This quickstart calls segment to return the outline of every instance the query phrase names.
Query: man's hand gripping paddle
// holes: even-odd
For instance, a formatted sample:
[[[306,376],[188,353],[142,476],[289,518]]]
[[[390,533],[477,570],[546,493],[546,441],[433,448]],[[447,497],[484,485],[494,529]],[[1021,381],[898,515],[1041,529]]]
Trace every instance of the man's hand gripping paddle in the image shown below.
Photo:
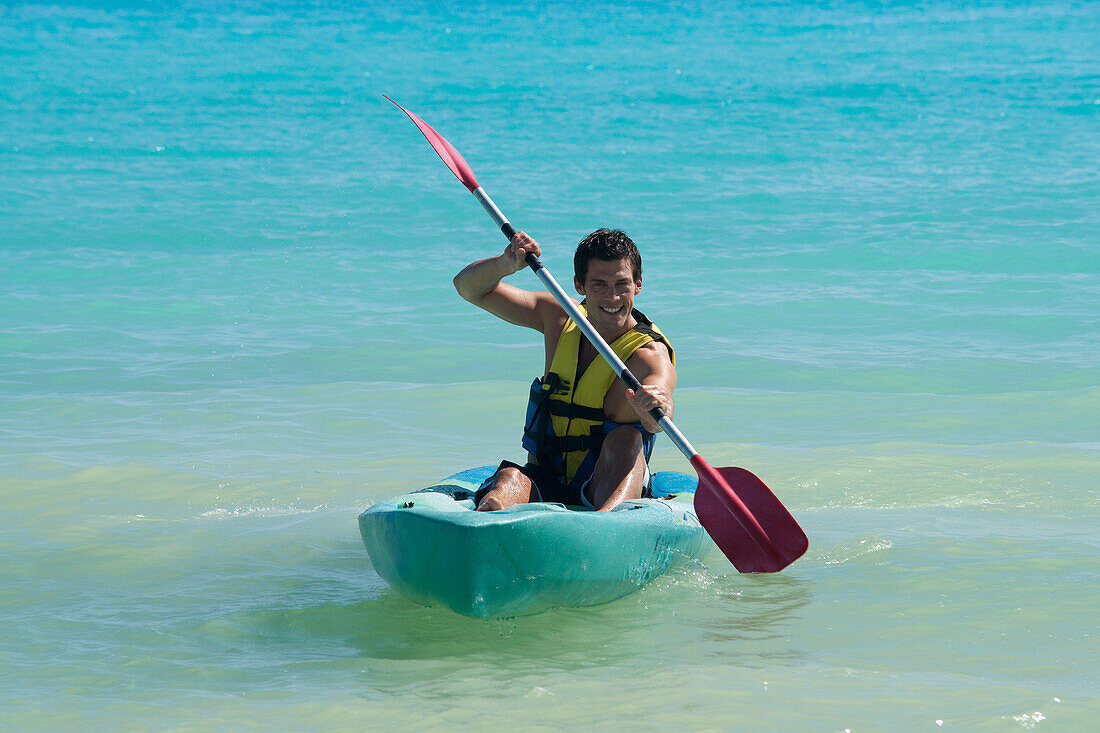
[[[702,525],[738,571],[745,573],[778,572],[798,558],[807,550],[808,541],[804,532],[789,512],[761,480],[745,469],[733,467],[713,468],[701,457],[660,408],[653,408],[651,415],[691,463],[698,475],[698,486],[694,499],[695,510]],[[517,232],[477,182],[472,170],[457,150],[425,122],[386,96],[413,121],[447,166],[479,201],[507,238],[511,238]],[[526,262],[573,320],[629,388],[639,390],[640,383],[582,314],[574,303],[536,256],[528,252]]]

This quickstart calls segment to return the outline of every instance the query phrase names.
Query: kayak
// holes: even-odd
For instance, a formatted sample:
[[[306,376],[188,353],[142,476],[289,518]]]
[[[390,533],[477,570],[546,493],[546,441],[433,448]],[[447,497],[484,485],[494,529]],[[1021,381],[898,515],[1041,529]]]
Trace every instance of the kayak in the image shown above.
[[[401,594],[420,605],[445,607],[465,616],[488,618],[537,614],[554,607],[579,607],[608,603],[638,590],[669,569],[701,558],[713,546],[696,516],[692,503],[697,478],[679,472],[658,472],[653,475],[654,499],[628,500],[607,513],[553,503],[519,504],[497,512],[476,512],[473,498],[478,486],[496,470],[494,465],[458,472],[435,485],[376,504],[359,515],[359,528],[365,547],[378,574]]]

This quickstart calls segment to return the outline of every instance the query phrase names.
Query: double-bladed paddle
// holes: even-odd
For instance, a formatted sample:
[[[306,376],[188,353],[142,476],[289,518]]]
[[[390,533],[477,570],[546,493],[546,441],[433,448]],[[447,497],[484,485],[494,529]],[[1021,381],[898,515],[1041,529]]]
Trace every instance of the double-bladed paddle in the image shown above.
[[[658,407],[649,411],[662,429],[689,460],[698,474],[698,487],[694,497],[694,507],[700,522],[733,565],[742,573],[778,572],[799,558],[808,548],[808,538],[791,514],[760,479],[746,469],[734,467],[712,468],[694,449],[665,413]],[[417,126],[446,165],[478,200],[510,241],[517,231],[477,182],[471,168],[455,148],[424,121],[389,98],[385,97],[403,111]],[[579,310],[576,305],[535,255],[527,253],[526,262],[595,347],[630,389],[637,391],[642,385]]]

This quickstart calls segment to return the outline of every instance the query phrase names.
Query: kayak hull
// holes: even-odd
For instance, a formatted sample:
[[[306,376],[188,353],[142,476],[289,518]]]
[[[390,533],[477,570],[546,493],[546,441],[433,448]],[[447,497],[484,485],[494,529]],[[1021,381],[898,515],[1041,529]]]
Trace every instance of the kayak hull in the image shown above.
[[[359,516],[360,533],[374,567],[382,578],[413,602],[428,606],[443,606],[461,614],[477,618],[518,616],[539,613],[554,607],[578,607],[608,603],[640,589],[673,566],[699,559],[712,546],[691,507],[696,478],[672,471],[654,474],[654,496],[675,495],[671,498],[629,500],[610,512],[594,512],[548,503],[520,504],[499,512],[475,512],[472,493],[496,468],[485,467],[457,473],[436,485],[377,504]]]

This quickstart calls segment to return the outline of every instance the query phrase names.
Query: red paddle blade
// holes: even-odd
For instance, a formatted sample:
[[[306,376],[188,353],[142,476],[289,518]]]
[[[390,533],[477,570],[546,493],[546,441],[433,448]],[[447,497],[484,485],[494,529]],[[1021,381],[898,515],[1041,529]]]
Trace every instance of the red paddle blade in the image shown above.
[[[731,467],[714,469],[697,455],[690,460],[698,472],[699,482],[694,499],[694,508],[701,523],[718,546],[740,573],[778,572],[803,555],[808,547],[808,540],[803,530],[783,505],[760,479],[746,469]]]
[[[403,108],[388,96],[382,96],[404,112],[416,125],[446,165],[471,192],[479,187],[472,170],[458,151],[444,138],[429,125],[416,115]]]

